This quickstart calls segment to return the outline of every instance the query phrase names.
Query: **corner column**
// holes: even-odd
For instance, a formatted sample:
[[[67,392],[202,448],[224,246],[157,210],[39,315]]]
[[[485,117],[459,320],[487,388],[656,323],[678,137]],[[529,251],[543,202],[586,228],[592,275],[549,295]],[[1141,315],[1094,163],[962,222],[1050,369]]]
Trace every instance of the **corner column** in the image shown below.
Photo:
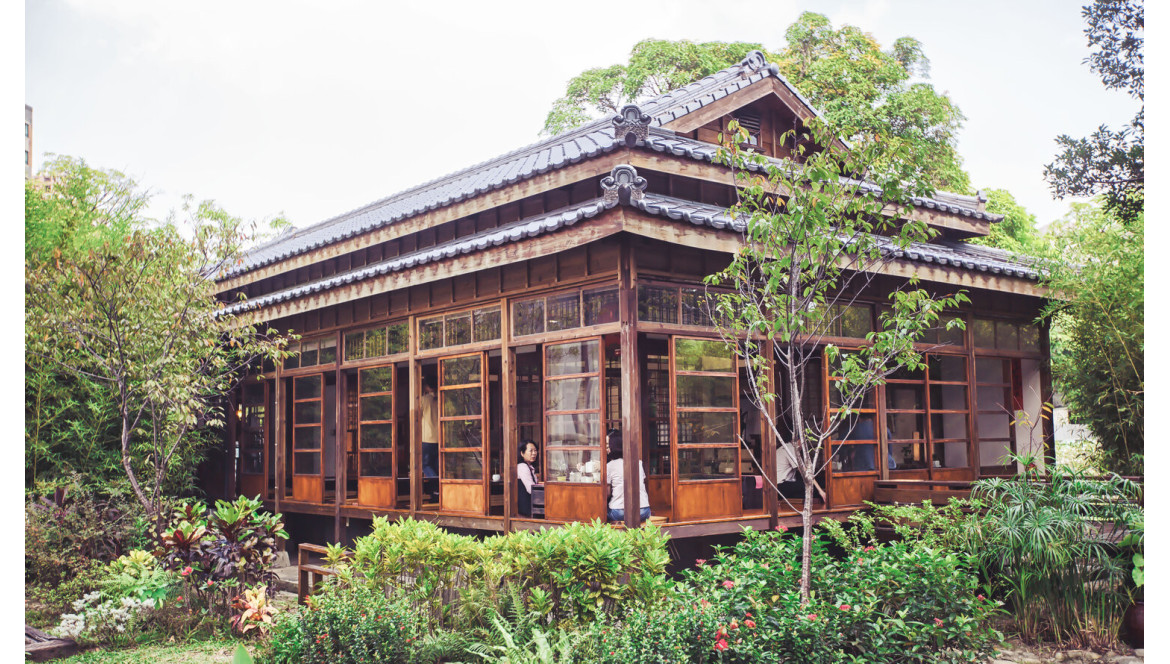
[[[619,285],[622,424],[624,471],[624,503],[625,525],[628,529],[640,526],[640,513],[642,432],[640,379],[638,358],[636,273],[631,242],[628,237],[622,241],[619,269]]]

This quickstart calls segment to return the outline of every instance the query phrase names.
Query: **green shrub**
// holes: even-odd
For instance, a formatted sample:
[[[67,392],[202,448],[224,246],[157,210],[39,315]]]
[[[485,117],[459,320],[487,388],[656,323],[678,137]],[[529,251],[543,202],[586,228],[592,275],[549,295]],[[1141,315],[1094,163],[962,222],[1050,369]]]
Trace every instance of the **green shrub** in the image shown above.
[[[479,539],[452,534],[429,522],[402,519],[392,523],[383,518],[375,518],[372,534],[355,540],[351,561],[340,565],[343,583],[359,583],[409,598],[428,615],[435,628],[467,629],[492,626],[491,617],[511,587],[518,588],[528,608],[555,622],[590,623],[600,612],[624,610],[626,606],[657,601],[669,593],[670,583],[664,573],[667,565],[666,536],[654,526],[622,531],[596,521],[592,524],[572,523],[560,528]],[[341,550],[335,549],[332,559],[339,562]]]
[[[1021,636],[1030,641],[1049,638],[1083,647],[1107,647],[1115,644],[1124,614],[1130,604],[1136,554],[1141,561],[1144,514],[1141,487],[1119,477],[1095,481],[1079,471],[1056,465],[1042,477],[1028,458],[1020,458],[1027,470],[1015,478],[982,480],[973,487],[973,494],[989,506],[980,524],[975,550],[977,558],[994,591],[1007,599]]]
[[[717,557],[683,573],[682,607],[671,606],[615,624],[617,647],[612,661],[657,661],[734,662],[969,662],[988,657],[1001,637],[987,623],[997,604],[978,595],[977,580],[954,554],[939,554],[925,547],[915,549],[902,542],[851,551],[843,561],[832,558],[823,539],[814,539],[811,601],[802,607],[799,596],[800,540],[777,533],[748,532],[733,550],[721,549]]]
[[[271,633],[273,655],[276,663],[325,664],[393,663],[410,661],[411,645],[420,639],[423,630],[415,614],[404,600],[387,598],[385,594],[361,585],[349,587],[327,583],[323,592],[311,598],[308,606],[298,614],[288,614],[277,619]]]
[[[98,496],[76,481],[62,486],[40,484],[28,495],[25,506],[25,579],[26,597],[32,603],[42,606],[31,615],[33,622],[54,621],[56,616],[69,609],[70,605],[84,595],[98,589],[100,580],[105,574],[105,563],[114,560],[125,550],[143,542],[143,531],[131,504],[122,498]]]

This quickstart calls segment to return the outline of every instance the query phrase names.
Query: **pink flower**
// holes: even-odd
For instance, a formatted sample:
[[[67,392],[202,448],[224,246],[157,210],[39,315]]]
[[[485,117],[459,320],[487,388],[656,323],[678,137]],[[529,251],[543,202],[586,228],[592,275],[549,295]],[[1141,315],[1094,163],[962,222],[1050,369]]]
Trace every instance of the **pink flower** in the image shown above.
[[[207,586],[209,587],[213,585],[214,583],[214,581],[210,579],[207,582]]]
[[[745,612],[745,616],[749,618],[753,617],[753,614],[750,612]]]
[[[756,623],[752,620],[749,618],[744,621],[744,625],[749,628],[754,628],[756,627]]]
[[[816,620],[818,616],[816,615],[818,614],[808,614],[807,617],[807,619],[812,620]]]
[[[779,532],[787,532],[788,528],[782,525],[777,525],[774,530],[775,530]]]
[[[192,571],[192,567],[188,566],[187,566],[180,572],[181,576],[185,576],[189,575]]]
[[[700,602],[701,607],[706,607],[710,606],[710,602],[706,599],[702,599]]]
[[[983,600],[985,599],[984,595],[980,594],[978,594],[977,597],[978,600]]]
[[[729,646],[726,640],[720,639],[714,644],[714,649],[718,651],[723,651],[728,650]]]
[[[702,566],[707,562],[706,559],[696,559],[695,563],[697,567],[698,566]]]
[[[843,611],[848,611],[852,609],[851,605],[847,604],[844,604],[840,605],[839,609]]]
[[[940,619],[936,618],[935,617],[934,621],[937,627],[941,627],[944,625],[944,621]]]
[[[729,589],[734,587],[735,586],[735,582],[730,580],[725,580],[722,584],[724,588],[725,588]]]
[[[873,550],[876,548],[872,546],[868,546],[863,549],[864,552],[868,552]]]

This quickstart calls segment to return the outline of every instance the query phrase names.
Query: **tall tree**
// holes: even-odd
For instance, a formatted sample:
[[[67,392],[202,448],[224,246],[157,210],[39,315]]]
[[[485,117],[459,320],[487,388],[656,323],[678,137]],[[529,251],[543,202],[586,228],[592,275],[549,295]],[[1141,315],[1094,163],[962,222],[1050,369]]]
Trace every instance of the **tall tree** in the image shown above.
[[[1085,31],[1091,51],[1085,62],[1100,76],[1106,88],[1123,90],[1142,103],[1133,120],[1120,130],[1113,130],[1102,124],[1090,137],[1075,139],[1063,134],[1056,139],[1062,150],[1044,172],[1055,197],[1103,195],[1103,206],[1123,223],[1130,224],[1141,217],[1144,205],[1144,5],[1142,0],[1099,0],[1081,10],[1088,25]]]
[[[967,192],[970,182],[955,148],[964,117],[951,100],[923,80],[929,75],[929,62],[919,41],[909,37],[900,38],[888,49],[857,27],[847,25],[835,30],[825,16],[807,11],[785,31],[786,45],[766,56],[779,65],[782,74],[834,123],[855,128],[855,140],[865,133],[883,131],[915,142],[923,158],[920,166],[926,178],[939,188]],[[546,121],[544,133],[559,133],[602,115],[615,113],[624,103],[637,102],[691,82],[738,62],[752,49],[762,49],[759,44],[644,40],[633,47],[628,64],[588,70],[570,80],[565,95],[555,101]]]
[[[1056,140],[1064,149],[1044,171],[1056,197],[1094,195],[1101,206],[1077,204],[1053,230],[1046,282],[1059,296],[1045,312],[1054,319],[1053,377],[1070,408],[1073,419],[1088,424],[1100,447],[1099,467],[1139,475],[1144,468],[1144,47],[1144,7],[1141,0],[1098,0],[1082,9],[1091,54],[1084,60],[1109,89],[1121,89],[1142,103],[1132,123],[1116,132],[1103,125],[1088,138],[1072,139],[1064,134]]]
[[[98,200],[118,201],[106,209],[131,210],[114,239],[97,243],[65,241],[47,255],[31,255],[26,262],[26,347],[38,363],[80,376],[99,387],[117,422],[117,454],[124,477],[149,516],[156,516],[166,491],[179,478],[190,478],[194,460],[211,437],[207,431],[222,424],[224,397],[244,368],[261,356],[282,357],[283,340],[270,331],[264,333],[221,314],[223,305],[216,298],[214,276],[236,259],[246,236],[243,223],[208,202],[185,205],[186,226],[182,230],[175,219],[154,227],[139,215],[134,187],[103,188],[102,178],[90,178]],[[68,175],[45,191],[85,189]],[[65,229],[105,224],[99,219],[76,223],[66,220],[56,225]]]
[[[804,143],[798,149],[801,166],[778,167],[758,154],[738,151],[748,138],[742,129],[725,156],[735,175],[738,201],[729,214],[746,222],[742,247],[725,270],[707,278],[707,284],[732,290],[716,296],[715,321],[729,347],[736,350],[749,372],[748,396],[780,444],[777,455],[785,455],[804,482],[804,500],[799,509],[803,526],[803,549],[800,591],[803,603],[809,601],[813,497],[820,489],[816,478],[839,452],[825,445],[832,440],[844,440],[862,422],[856,411],[888,375],[904,367],[919,369],[923,363],[913,344],[938,323],[940,312],[968,299],[963,293],[939,296],[918,288],[915,280],[890,295],[891,311],[881,315],[882,327],[869,333],[861,349],[844,353],[824,338],[834,336],[858,294],[864,291],[885,262],[893,260],[894,250],[929,238],[932,233],[924,223],[905,219],[911,197],[931,194],[933,189],[920,178],[922,155],[915,150],[913,142],[881,133],[871,134],[844,152],[828,148],[840,133],[834,126],[813,120],[810,128],[816,149],[806,152]],[[831,407],[805,409],[807,376],[821,370],[821,361],[832,367]],[[877,444],[848,447],[868,456],[870,469],[878,462]],[[879,196],[863,181],[880,186]]]

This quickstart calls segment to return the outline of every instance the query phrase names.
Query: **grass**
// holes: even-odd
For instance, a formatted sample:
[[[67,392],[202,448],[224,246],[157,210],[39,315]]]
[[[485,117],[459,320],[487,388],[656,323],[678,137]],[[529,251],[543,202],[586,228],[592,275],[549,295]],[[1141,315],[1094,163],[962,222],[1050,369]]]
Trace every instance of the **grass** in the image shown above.
[[[122,650],[108,650],[94,649],[60,661],[69,664],[116,664],[146,662],[153,664],[231,664],[236,647],[241,641],[229,639],[215,639],[204,641],[191,641],[183,643],[150,644]],[[256,646],[244,645],[253,654]]]

